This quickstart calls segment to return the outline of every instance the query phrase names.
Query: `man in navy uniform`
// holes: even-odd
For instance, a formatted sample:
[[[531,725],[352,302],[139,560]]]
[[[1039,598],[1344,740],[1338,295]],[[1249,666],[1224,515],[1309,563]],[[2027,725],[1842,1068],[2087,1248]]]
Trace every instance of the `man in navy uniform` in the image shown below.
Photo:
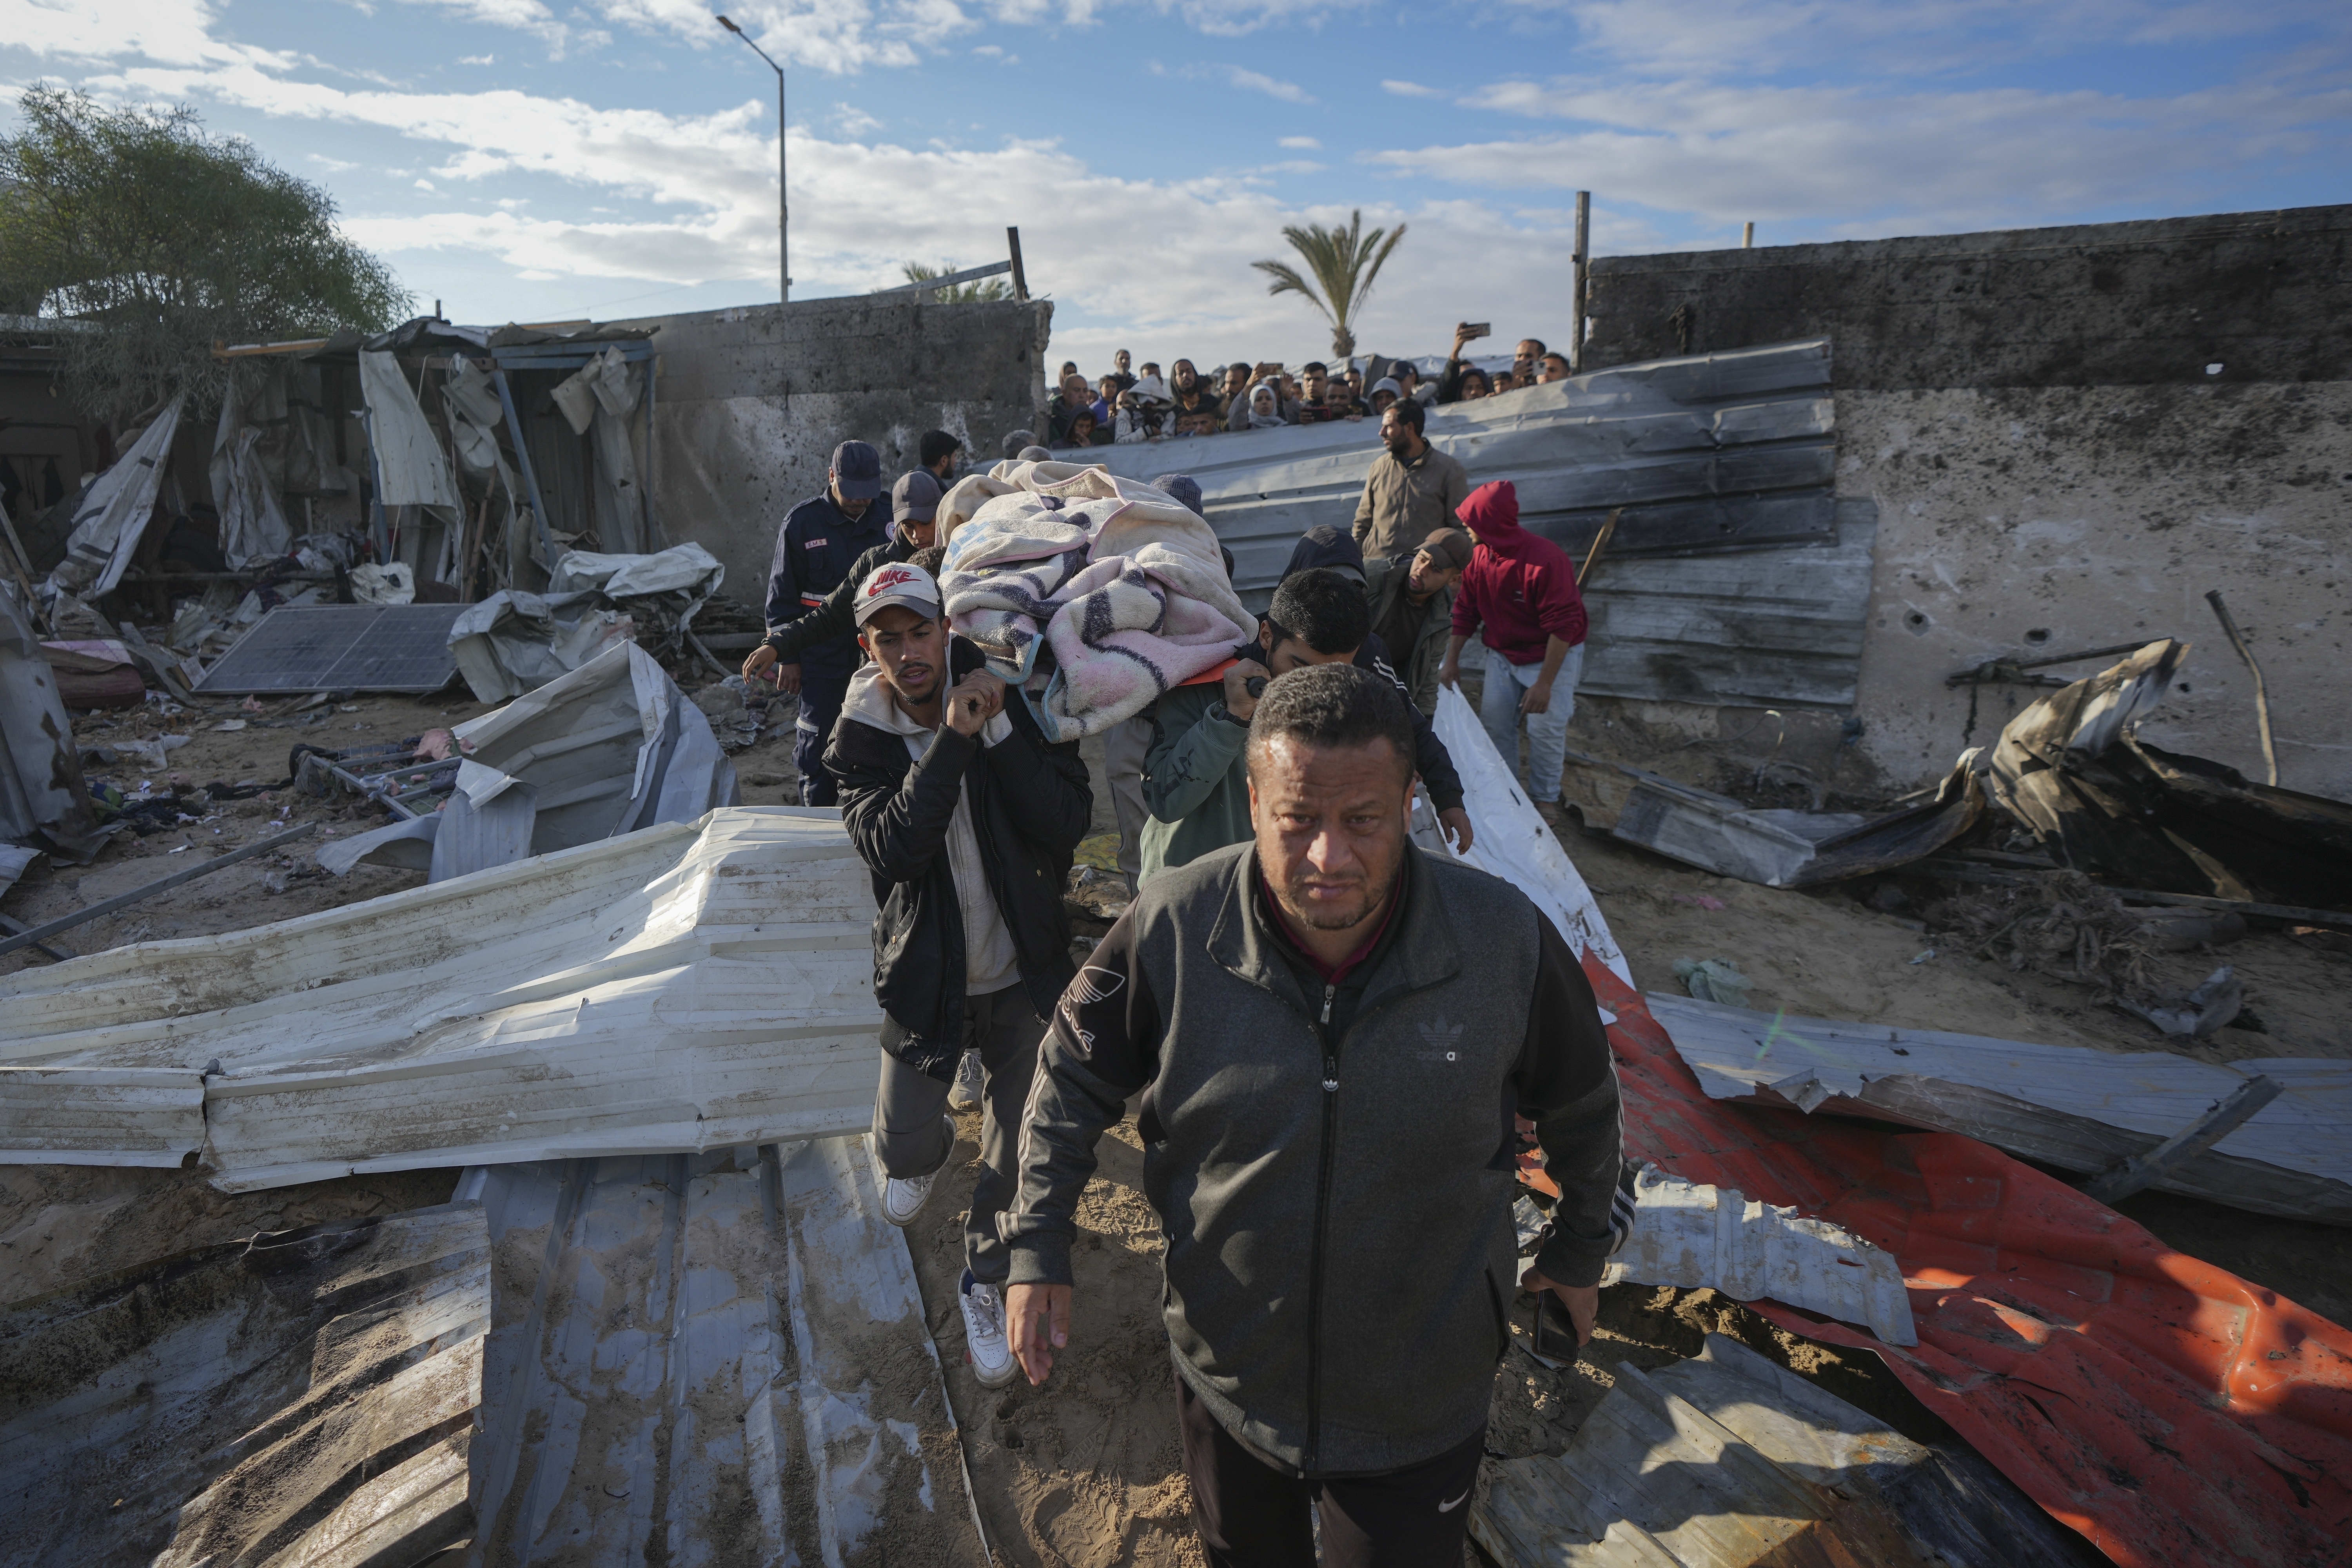
[[[860,556],[886,542],[885,514],[872,504],[882,489],[880,456],[869,443],[848,439],[835,447],[824,492],[793,509],[778,535],[765,603],[769,640],[752,651],[742,668],[746,679],[763,678],[792,690],[796,677],[800,700],[793,757],[801,779],[802,805],[837,805],[835,783],[822,763],[823,751],[836,721],[851,675],[861,660],[854,633],[799,649],[797,666],[779,665],[778,634],[792,622],[824,605],[829,594],[848,577]]]

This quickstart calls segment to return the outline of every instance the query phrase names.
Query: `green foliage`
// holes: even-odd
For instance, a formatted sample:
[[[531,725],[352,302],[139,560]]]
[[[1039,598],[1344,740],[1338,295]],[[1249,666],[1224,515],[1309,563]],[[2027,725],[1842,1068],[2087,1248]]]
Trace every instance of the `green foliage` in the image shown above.
[[[381,331],[404,318],[412,301],[387,267],[339,233],[327,193],[269,164],[243,139],[208,137],[192,110],[107,110],[80,92],[35,86],[19,98],[22,129],[0,145],[0,299],[20,309],[98,321],[107,330],[66,334],[69,393],[91,416],[121,421],[184,387],[197,407],[215,403],[225,377],[212,345],[331,335],[339,329]]]
[[[1399,224],[1392,232],[1379,228],[1362,233],[1360,210],[1354,210],[1347,229],[1286,226],[1282,234],[1306,266],[1305,275],[1286,261],[1262,259],[1251,264],[1272,278],[1269,295],[1298,292],[1324,314],[1333,330],[1333,354],[1343,362],[1353,354],[1356,346],[1352,327],[1380,270],[1406,232],[1406,225]]]
[[[933,291],[931,299],[942,303],[963,303],[1013,299],[1010,283],[1001,276],[943,288]],[[935,267],[920,262],[908,262],[901,268],[908,283],[920,283],[934,278],[948,276],[960,269],[952,261]]]

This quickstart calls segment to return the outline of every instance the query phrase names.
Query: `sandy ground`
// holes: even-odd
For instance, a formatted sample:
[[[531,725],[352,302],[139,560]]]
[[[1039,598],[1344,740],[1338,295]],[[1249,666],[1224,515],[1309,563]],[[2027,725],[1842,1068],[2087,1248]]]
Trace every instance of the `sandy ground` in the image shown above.
[[[981,1390],[965,1365],[954,1291],[979,1128],[966,1114],[957,1162],[909,1238],[965,1441],[976,1494],[1000,1562],[1027,1565],[1198,1563],[1177,1452],[1166,1343],[1159,1324],[1158,1228],[1139,1191],[1141,1154],[1131,1123],[1108,1136],[1079,1215],[1077,1338],[1047,1390]],[[1755,981],[1752,1005],[1820,1016],[1948,1029],[2113,1050],[2166,1048],[2169,1043],[2139,1020],[2092,1003],[2084,988],[1931,946],[1919,916],[1934,889],[1905,882],[1914,905],[1890,913],[1864,904],[1858,889],[1782,892],[1722,879],[1570,827],[1567,842],[1644,987],[1672,990],[1675,958],[1728,958]],[[299,1225],[446,1201],[455,1171],[357,1178],[231,1197],[206,1188],[198,1173],[0,1166],[0,1300],[19,1300],[194,1246]],[[0,911],[30,924],[52,918],[299,822],[316,822],[318,836],[78,928],[58,940],[78,952],[284,919],[417,884],[421,874],[362,868],[338,881],[315,868],[317,845],[381,822],[372,809],[277,790],[203,808],[143,840],[123,833],[89,867],[38,866],[0,900]],[[1814,1376],[1923,1441],[1947,1435],[1874,1358],[1793,1339],[1713,1293],[1623,1287],[1606,1294],[1601,1335],[1573,1367],[1547,1370],[1517,1348],[1499,1372],[1490,1448],[1502,1455],[1559,1451],[1623,1363],[1651,1368],[1695,1352],[1707,1329],[1726,1331]],[[403,738],[484,711],[456,690],[433,699],[369,697],[300,712],[283,703],[256,716],[228,704],[164,719],[149,710],[76,724],[84,742],[188,733],[165,770],[92,769],[124,787],[281,782],[293,744],[360,745]],[[2246,975],[2252,1026],[2227,1029],[2196,1051],[2211,1058],[2352,1055],[2341,998],[2352,959],[2260,932],[2214,955],[2190,952],[2162,961],[2184,986],[2224,961]],[[2352,1232],[2273,1219],[2162,1194],[2141,1194],[2122,1208],[2168,1242],[2344,1321],[2352,1320]],[[1599,706],[1579,717],[1580,743],[1721,789],[1737,768],[1709,736],[1695,750],[1622,710],[1612,722]],[[792,804],[798,798],[787,729],[733,756],[748,805]],[[1082,936],[1099,936],[1120,895],[1107,881],[1083,889]],[[1098,744],[1091,745],[1097,835],[1115,827]],[[1835,776],[1835,736],[1805,737],[1817,773]],[[0,959],[0,973],[47,960],[22,952]]]

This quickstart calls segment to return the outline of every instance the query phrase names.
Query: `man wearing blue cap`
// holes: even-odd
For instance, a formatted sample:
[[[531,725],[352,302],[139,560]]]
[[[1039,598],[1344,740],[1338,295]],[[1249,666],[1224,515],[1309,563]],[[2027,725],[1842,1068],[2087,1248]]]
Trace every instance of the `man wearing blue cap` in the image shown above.
[[[862,441],[848,439],[835,448],[825,492],[793,509],[778,535],[765,603],[766,640],[745,660],[745,679],[770,679],[784,690],[798,690],[800,700],[793,754],[804,805],[837,805],[835,782],[822,763],[822,754],[861,656],[852,634],[799,648],[797,665],[779,664],[789,624],[821,607],[865,552],[886,542],[885,518],[873,505],[882,488],[880,458],[874,447]]]

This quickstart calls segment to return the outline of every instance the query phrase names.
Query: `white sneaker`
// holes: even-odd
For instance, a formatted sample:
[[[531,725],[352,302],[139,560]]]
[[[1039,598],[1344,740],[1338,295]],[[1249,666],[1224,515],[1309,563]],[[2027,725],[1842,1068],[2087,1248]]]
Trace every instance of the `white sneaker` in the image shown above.
[[[869,1155],[880,1182],[882,1215],[892,1225],[905,1228],[919,1215],[930,1198],[940,1171],[921,1177],[899,1178],[887,1175],[872,1136],[868,1133]],[[956,1135],[952,1118],[942,1116],[942,1124],[951,1151]]]
[[[967,1336],[967,1357],[981,1385],[992,1388],[1009,1384],[1020,1369],[1011,1352],[1006,1332],[1003,1293],[1000,1286],[976,1281],[968,1270],[964,1273],[959,1300]]]
[[[950,1109],[960,1111],[968,1111],[978,1109],[982,1102],[984,1080],[982,1062],[978,1051],[967,1051],[963,1056],[949,1096]]]

